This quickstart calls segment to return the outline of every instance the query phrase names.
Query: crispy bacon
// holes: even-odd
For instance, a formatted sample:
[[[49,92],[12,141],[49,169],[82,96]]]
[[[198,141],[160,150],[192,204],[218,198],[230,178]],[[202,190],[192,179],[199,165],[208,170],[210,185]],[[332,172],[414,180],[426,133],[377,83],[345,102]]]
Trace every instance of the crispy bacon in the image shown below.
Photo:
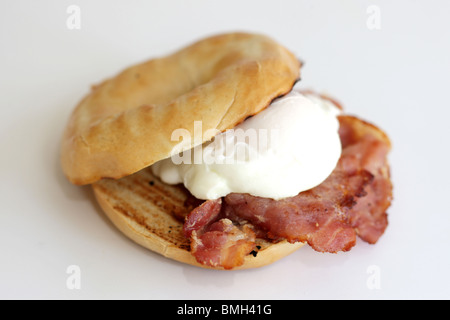
[[[185,236],[191,239],[191,250],[197,261],[205,265],[213,267],[222,267],[225,269],[231,269],[236,266],[243,264],[245,257],[254,249],[256,236],[251,227],[247,224],[234,224],[229,218],[225,218],[221,215],[222,199],[206,201],[194,210],[186,217],[186,221],[184,225],[184,232]]]
[[[365,189],[367,195],[357,201],[356,205],[348,212],[349,222],[362,240],[372,244],[376,243],[384,232],[388,224],[387,215],[386,211],[390,206],[392,199],[392,184],[390,178],[389,167],[387,161],[387,155],[390,149],[390,142],[386,135],[380,130],[374,126],[356,118],[350,116],[340,117],[340,135],[343,148],[342,158],[346,158],[347,160],[351,157],[356,162],[352,166],[362,168],[369,171],[374,175],[374,179]],[[359,129],[358,125],[366,126],[366,130]]]
[[[230,218],[237,217],[245,219],[266,232],[266,237],[272,240],[286,239],[290,242],[307,242],[315,251],[328,252],[348,251],[356,244],[356,232],[348,223],[347,212],[357,203],[356,198],[366,195],[363,188],[372,181],[373,177],[368,171],[363,170],[350,175],[346,174],[342,169],[336,168],[326,181],[312,189],[301,193],[297,196],[283,199],[277,201],[272,199],[252,196],[248,194],[230,194],[225,197],[225,210]]]
[[[196,208],[187,216],[183,227],[184,235],[189,239],[194,231],[198,234],[203,234],[206,228],[214,222],[217,221],[221,210],[222,201],[219,197],[219,199],[204,202]]]
[[[205,201],[188,215],[184,227],[185,235],[191,239],[191,251],[199,262],[211,266],[220,266],[229,269],[242,264],[245,256],[251,252],[255,245],[255,238],[259,237],[274,241],[286,239],[290,242],[306,242],[316,251],[327,252],[349,251],[355,244],[357,236],[370,243],[375,243],[383,233],[387,225],[386,209],[391,205],[392,189],[386,157],[390,147],[389,140],[379,129],[356,118],[348,116],[340,116],[340,133],[343,149],[341,157],[334,171],[324,182],[314,188],[292,197],[279,200],[258,197],[247,194],[230,194],[222,199]]]

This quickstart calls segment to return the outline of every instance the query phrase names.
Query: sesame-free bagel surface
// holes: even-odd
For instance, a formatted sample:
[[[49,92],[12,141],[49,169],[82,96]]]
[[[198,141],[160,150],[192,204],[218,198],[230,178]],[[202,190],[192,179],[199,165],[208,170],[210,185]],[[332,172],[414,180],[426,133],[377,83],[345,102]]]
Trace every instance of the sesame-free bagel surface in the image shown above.
[[[134,173],[181,150],[186,150],[211,139],[213,130],[224,131],[235,126],[249,116],[256,114],[270,104],[273,99],[290,91],[299,76],[300,63],[290,51],[266,36],[246,33],[230,33],[206,38],[166,57],[153,59],[131,67],[93,87],[90,93],[80,102],[71,115],[62,139],[61,162],[65,175],[74,184],[90,184],[102,178],[120,178]],[[183,141],[182,149],[174,148],[181,142],[170,137],[176,129],[186,129],[193,139],[189,142]],[[194,135],[194,121],[201,121],[201,135]]]

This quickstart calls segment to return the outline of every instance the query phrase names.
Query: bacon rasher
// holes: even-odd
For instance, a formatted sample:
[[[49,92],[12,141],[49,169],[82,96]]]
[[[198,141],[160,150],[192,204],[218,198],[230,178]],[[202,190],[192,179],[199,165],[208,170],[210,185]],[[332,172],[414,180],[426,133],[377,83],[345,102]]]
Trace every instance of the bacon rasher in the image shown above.
[[[184,232],[185,236],[191,239],[191,250],[199,263],[213,267],[221,266],[226,269],[230,269],[243,263],[244,257],[254,249],[256,236],[252,229],[248,224],[238,225],[222,215],[222,199],[206,201],[191,212],[186,218],[184,226]]]

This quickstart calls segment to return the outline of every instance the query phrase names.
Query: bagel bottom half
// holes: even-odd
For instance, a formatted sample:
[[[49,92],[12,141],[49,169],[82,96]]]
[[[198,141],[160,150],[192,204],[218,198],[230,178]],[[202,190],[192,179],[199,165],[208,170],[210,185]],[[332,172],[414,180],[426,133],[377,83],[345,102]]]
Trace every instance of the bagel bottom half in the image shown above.
[[[214,269],[198,263],[190,251],[190,241],[183,234],[183,223],[174,216],[183,216],[188,213],[189,209],[185,204],[189,194],[183,187],[167,185],[153,175],[150,168],[146,168],[132,175],[117,180],[111,179],[102,179],[92,185],[97,200],[103,210],[118,229],[135,242],[168,258],[184,263],[205,268]],[[258,251],[246,257],[243,265],[232,270],[255,268],[270,264],[286,256],[300,248],[304,244],[300,242],[292,244],[286,241],[271,243],[261,239],[257,239],[257,244]]]

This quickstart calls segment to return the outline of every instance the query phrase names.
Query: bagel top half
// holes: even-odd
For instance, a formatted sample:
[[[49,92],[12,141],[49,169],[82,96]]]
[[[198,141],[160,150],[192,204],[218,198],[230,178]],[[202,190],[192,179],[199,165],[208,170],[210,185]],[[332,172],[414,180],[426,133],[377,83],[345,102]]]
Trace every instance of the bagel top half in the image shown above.
[[[273,99],[290,91],[299,77],[300,62],[290,51],[271,39],[263,35],[240,33],[230,33],[206,38],[168,56],[151,60],[131,67],[93,87],[90,93],[80,102],[71,115],[63,136],[61,150],[61,162],[64,173],[71,182],[78,185],[91,184],[103,178],[112,178],[116,179],[130,175],[178,152],[189,149],[211,139],[206,133],[215,129],[221,132],[229,129],[268,106]],[[194,121],[202,121],[202,136],[194,139],[180,150],[175,148],[179,141],[172,141],[171,136],[175,129],[187,129],[194,138]]]

